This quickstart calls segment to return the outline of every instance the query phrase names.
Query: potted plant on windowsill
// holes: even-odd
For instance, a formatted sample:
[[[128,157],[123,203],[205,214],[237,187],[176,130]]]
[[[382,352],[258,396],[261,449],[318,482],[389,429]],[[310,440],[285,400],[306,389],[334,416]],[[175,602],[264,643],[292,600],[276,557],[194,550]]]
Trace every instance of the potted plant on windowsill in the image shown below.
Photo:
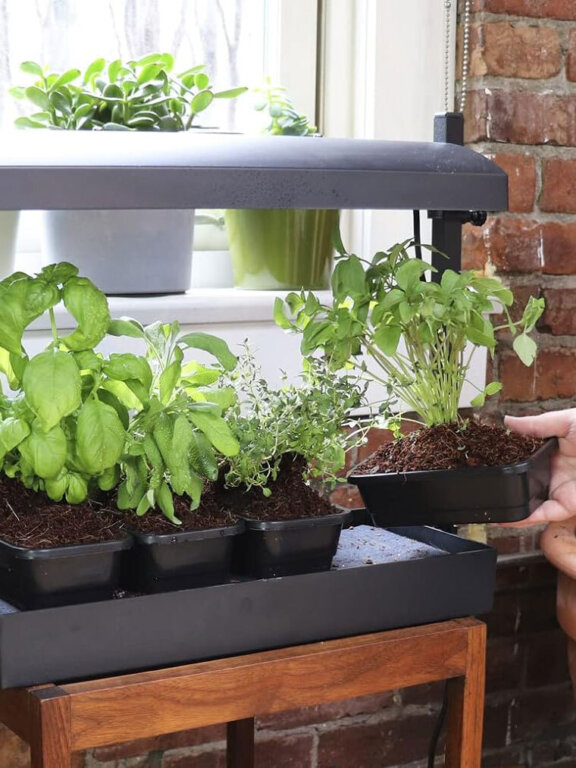
[[[496,330],[507,329],[514,337],[513,348],[527,367],[533,363],[537,346],[529,335],[544,308],[543,300],[530,298],[521,319],[513,322],[508,311],[514,296],[497,278],[445,270],[439,283],[425,280],[435,269],[407,252],[413,243],[407,241],[375,255],[369,263],[346,251],[340,242],[336,245],[340,256],[332,278],[333,305],[324,307],[312,294],[290,294],[284,303],[277,299],[276,318],[283,327],[303,333],[302,350],[305,355],[321,349],[334,370],[347,366],[357,367],[368,379],[383,385],[398,409],[401,402],[420,417],[422,429],[400,438],[398,414],[391,419],[390,401],[383,403],[382,415],[396,432],[397,441],[383,447],[356,469],[348,479],[358,486],[366,504],[380,524],[464,523],[519,520],[547,494],[550,455],[553,445],[509,433],[504,429],[461,419],[457,409],[474,350],[482,346],[494,353]],[[492,380],[471,404],[478,406],[501,389],[501,384]],[[494,302],[503,306],[507,323],[496,329],[489,318]]]
[[[129,426],[127,447],[121,465],[124,478],[118,490],[118,508],[136,511],[126,517],[127,527],[134,533],[135,545],[127,565],[127,582],[133,590],[151,592],[218,583],[229,577],[233,540],[244,528],[237,518],[219,509],[214,486],[222,458],[233,459],[240,446],[223,416],[236,399],[231,388],[214,386],[224,373],[235,369],[236,359],[222,339],[203,333],[181,334],[178,322],[167,324],[157,323],[144,327],[134,320],[124,318],[111,322],[109,329],[110,334],[141,339],[146,345],[145,357],[128,354],[110,356],[112,361],[122,368],[123,385],[117,385],[115,395],[136,413]],[[194,361],[184,363],[185,349],[202,350],[216,362],[209,365]]]
[[[77,269],[68,263],[47,266],[35,277],[16,272],[0,284],[0,367],[15,395],[0,397],[0,592],[17,605],[31,606],[90,600],[110,596],[118,582],[122,553],[131,545],[119,516],[114,514],[110,494],[119,479],[119,463],[125,443],[128,414],[107,389],[109,378],[93,348],[104,338],[110,320],[106,298],[88,279],[77,276]],[[29,359],[22,345],[22,335],[30,323],[45,313],[50,315],[53,339],[45,350]],[[53,308],[62,302],[78,324],[75,330],[66,336],[58,335]]]
[[[250,209],[246,210],[227,210],[226,217],[235,286],[239,288],[263,290],[292,289],[324,289],[329,287],[333,253],[332,234],[338,223],[339,214],[337,210],[267,209]],[[318,134],[316,128],[309,123],[307,117],[298,113],[283,89],[268,85],[262,92],[262,102],[257,108],[268,112],[271,121],[263,133],[275,136],[291,136],[312,137]]]
[[[341,529],[349,514],[331,506],[309,483],[321,478],[323,482],[334,481],[345,464],[346,451],[363,439],[363,430],[359,431],[349,413],[363,401],[363,386],[353,377],[344,374],[334,375],[321,360],[306,360],[301,384],[287,384],[274,390],[263,377],[247,349],[226,384],[233,387],[238,397],[226,417],[240,446],[238,453],[227,460],[223,474],[224,488],[221,492],[221,506],[245,520],[246,528],[237,548],[236,567],[241,573],[258,577],[277,576],[328,569],[336,550]]]
[[[15,261],[17,236],[19,216],[19,211],[0,211],[0,280],[1,280],[13,273],[15,268]]]
[[[97,59],[82,73],[76,68],[60,74],[47,72],[36,62],[24,62],[21,69],[37,78],[32,86],[11,89],[12,96],[30,101],[38,111],[16,120],[17,126],[24,128],[46,128],[63,130],[186,131],[196,128],[195,120],[215,99],[236,97],[244,92],[245,87],[215,92],[202,65],[193,67],[179,74],[173,74],[174,61],[170,54],[153,53],[136,61],[114,61],[108,64],[104,59]],[[194,221],[194,210],[112,210],[107,211],[50,211],[46,213],[45,249],[48,261],[71,260],[107,294],[183,293],[190,287]]]

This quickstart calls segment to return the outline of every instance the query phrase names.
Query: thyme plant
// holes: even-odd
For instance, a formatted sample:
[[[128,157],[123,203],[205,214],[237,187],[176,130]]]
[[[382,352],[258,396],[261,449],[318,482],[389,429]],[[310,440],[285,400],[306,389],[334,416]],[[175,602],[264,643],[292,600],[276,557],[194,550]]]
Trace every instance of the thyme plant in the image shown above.
[[[332,370],[351,367],[383,386],[396,401],[401,401],[418,414],[426,426],[457,422],[459,401],[475,349],[485,347],[493,355],[496,344],[495,332],[506,327],[514,337],[513,348],[525,365],[531,365],[536,355],[536,344],[529,335],[544,309],[544,300],[530,298],[520,319],[515,321],[509,316],[514,294],[498,279],[469,272],[444,271],[439,283],[428,280],[435,269],[423,260],[410,256],[411,240],[396,244],[387,251],[377,252],[370,262],[347,252],[337,236],[336,247],[339,255],[332,279],[333,302],[326,306],[312,293],[290,293],[285,301],[276,299],[275,318],[282,328],[302,333],[302,354],[307,355],[322,350]],[[477,407],[502,388],[500,382],[490,382],[471,403]],[[495,304],[502,307],[507,322],[495,328],[490,318]],[[387,401],[381,409],[391,415]]]
[[[354,376],[341,373],[335,375],[321,359],[305,360],[300,384],[290,384],[285,381],[281,387],[273,388],[262,376],[260,370],[249,350],[245,349],[237,367],[223,382],[234,389],[237,397],[227,416],[227,420],[240,446],[239,452],[227,460],[226,484],[231,487],[240,486],[248,490],[254,487],[260,487],[266,496],[270,495],[269,483],[277,478],[282,457],[288,454],[301,456],[306,462],[305,479],[320,477],[333,482],[345,464],[346,451],[363,441],[365,430],[358,425],[350,414],[363,403],[365,386]]]

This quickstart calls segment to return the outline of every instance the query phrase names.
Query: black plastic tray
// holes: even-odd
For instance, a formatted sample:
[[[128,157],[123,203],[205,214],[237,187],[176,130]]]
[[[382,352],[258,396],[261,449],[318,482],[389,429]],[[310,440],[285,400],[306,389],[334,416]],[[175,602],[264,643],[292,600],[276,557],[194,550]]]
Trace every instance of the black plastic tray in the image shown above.
[[[558,444],[555,437],[544,443],[529,460],[500,467],[477,467],[449,470],[437,470],[400,473],[351,474],[347,481],[358,486],[363,500],[375,523],[382,526],[399,525],[413,526],[500,522],[515,522],[526,518],[548,497],[551,456]]]
[[[264,580],[250,580],[163,594],[124,598],[95,603],[20,612],[0,602],[0,687],[57,682],[182,663],[438,621],[488,612],[493,604],[496,552],[490,547],[430,528],[395,528],[394,533],[435,546],[448,553],[442,556]],[[356,524],[370,522],[364,511],[356,511],[353,518]]]
[[[154,593],[217,584],[230,579],[231,563],[234,541],[244,530],[244,523],[240,522],[232,526],[188,531],[176,531],[170,534],[151,534],[133,533],[134,547],[126,554],[124,571],[122,582],[127,588],[137,592]]]
[[[256,578],[266,578],[316,572],[329,569],[336,551],[342,527],[350,517],[350,511],[340,511],[334,514],[313,518],[304,518],[281,521],[259,521],[244,517],[246,531],[237,539],[234,560],[234,572]]]
[[[0,540],[0,594],[15,605],[24,608],[34,608],[103,600],[111,597],[119,585],[122,560],[126,551],[133,545],[130,535],[120,539],[98,543],[40,549],[19,547]]]

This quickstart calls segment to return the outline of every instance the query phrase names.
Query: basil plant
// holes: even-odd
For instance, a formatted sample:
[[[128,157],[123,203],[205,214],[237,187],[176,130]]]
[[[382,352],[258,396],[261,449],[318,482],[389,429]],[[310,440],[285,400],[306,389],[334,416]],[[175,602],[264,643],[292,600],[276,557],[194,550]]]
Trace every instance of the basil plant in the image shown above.
[[[0,394],[0,470],[33,490],[45,492],[51,500],[79,504],[99,490],[111,491],[118,486],[118,506],[122,509],[136,509],[139,515],[157,506],[174,524],[180,522],[174,515],[173,494],[189,496],[191,509],[199,506],[204,482],[217,477],[220,462],[238,452],[239,446],[222,414],[236,401],[233,389],[215,385],[223,374],[235,368],[236,358],[221,339],[204,333],[181,334],[178,324],[155,323],[145,328],[131,319],[111,320],[106,296],[69,263],[50,265],[33,277],[19,271],[0,283],[0,368],[12,392]],[[31,323],[47,312],[53,336],[45,349],[30,358],[22,344],[23,334]],[[144,341],[144,354],[116,353],[105,356],[96,349],[107,335],[132,337]],[[62,303],[77,324],[72,332],[62,335],[57,328],[54,308]],[[209,354],[214,363],[184,362],[184,350],[193,348]]]
[[[459,401],[475,349],[485,347],[493,355],[496,345],[495,332],[506,327],[514,338],[513,348],[525,365],[532,365],[536,354],[536,342],[529,336],[544,308],[544,299],[530,298],[520,319],[515,321],[509,316],[514,294],[497,278],[469,272],[444,271],[439,282],[429,280],[435,269],[424,261],[409,254],[413,241],[405,241],[377,254],[369,261],[347,252],[337,236],[336,245],[339,255],[332,279],[333,302],[326,306],[312,293],[291,293],[284,301],[276,299],[275,318],[282,327],[302,334],[302,351],[306,356],[321,349],[333,368],[356,368],[369,379],[383,385],[389,397],[382,405],[381,411],[389,416],[391,405],[400,401],[418,414],[425,426],[457,422]],[[494,380],[480,391],[472,404],[481,407],[487,397],[499,391],[502,385]],[[504,325],[495,327],[490,318],[495,304],[502,307],[506,320]]]
[[[86,499],[93,486],[110,491],[120,478],[120,462],[127,434],[128,412],[110,390],[116,376],[113,368],[93,351],[106,334],[110,320],[106,297],[86,278],[78,277],[76,268],[67,262],[45,267],[36,277],[17,272],[0,283],[0,367],[14,393],[11,397],[3,394],[0,401],[0,467],[7,476],[18,478],[26,487],[46,492],[52,500],[79,503]],[[22,340],[25,329],[44,313],[49,313],[53,337],[46,349],[30,358],[24,350]],[[76,322],[76,327],[70,334],[60,335],[56,326],[54,308],[62,302]]]

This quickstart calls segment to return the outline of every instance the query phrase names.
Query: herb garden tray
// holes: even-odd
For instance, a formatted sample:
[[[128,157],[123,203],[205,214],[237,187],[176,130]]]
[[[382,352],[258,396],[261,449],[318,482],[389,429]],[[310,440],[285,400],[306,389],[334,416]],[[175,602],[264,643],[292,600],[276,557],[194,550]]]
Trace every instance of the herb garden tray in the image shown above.
[[[0,601],[0,688],[62,681],[177,664],[438,621],[488,612],[492,605],[496,556],[494,549],[429,527],[389,528],[402,538],[436,547],[440,556],[337,568],[329,571],[269,579],[237,581],[219,585],[146,596],[128,596],[95,603],[22,611]],[[353,514],[355,525],[372,523],[361,509]]]

